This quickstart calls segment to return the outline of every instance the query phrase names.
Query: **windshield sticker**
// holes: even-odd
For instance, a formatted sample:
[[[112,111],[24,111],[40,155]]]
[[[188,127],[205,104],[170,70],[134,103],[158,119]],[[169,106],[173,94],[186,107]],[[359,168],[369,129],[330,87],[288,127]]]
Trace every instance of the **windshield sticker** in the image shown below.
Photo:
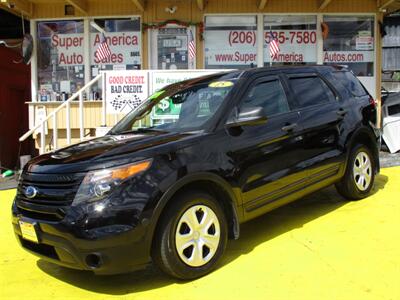
[[[152,94],[149,98],[149,100],[153,100],[157,98],[165,92],[165,90],[161,90],[159,91],[158,91]]]
[[[233,82],[229,81],[215,81],[217,82],[213,82],[208,85],[210,87],[216,88],[220,88],[229,87],[233,85]]]

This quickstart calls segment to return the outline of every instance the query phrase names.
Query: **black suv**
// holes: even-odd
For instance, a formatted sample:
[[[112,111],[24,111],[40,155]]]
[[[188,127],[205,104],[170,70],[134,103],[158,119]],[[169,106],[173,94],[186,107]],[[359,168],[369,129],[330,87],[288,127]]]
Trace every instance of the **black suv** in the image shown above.
[[[221,73],[185,81],[171,85],[154,94],[117,124],[107,135],[34,158],[24,168],[12,208],[14,231],[23,248],[47,260],[68,267],[93,271],[98,274],[109,274],[129,271],[143,267],[152,261],[164,272],[180,279],[197,278],[211,271],[223,254],[228,238],[239,238],[240,224],[329,185],[335,184],[339,193],[348,200],[364,199],[370,192],[379,166],[378,149],[380,132],[375,128],[376,116],[375,102],[357,79],[345,68],[329,66],[294,67],[262,68]],[[175,117],[150,126],[148,115],[157,107],[178,111]]]

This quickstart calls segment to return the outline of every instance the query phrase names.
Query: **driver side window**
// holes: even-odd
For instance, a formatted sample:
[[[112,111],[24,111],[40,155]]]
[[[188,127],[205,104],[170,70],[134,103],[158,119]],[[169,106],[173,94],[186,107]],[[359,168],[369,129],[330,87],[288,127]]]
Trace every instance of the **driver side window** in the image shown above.
[[[252,87],[247,95],[244,99],[240,106],[240,109],[246,108],[259,107],[263,107],[265,112],[268,117],[289,111],[289,108],[285,92],[281,84],[280,80],[276,79],[277,80],[273,80],[265,82],[261,82]]]

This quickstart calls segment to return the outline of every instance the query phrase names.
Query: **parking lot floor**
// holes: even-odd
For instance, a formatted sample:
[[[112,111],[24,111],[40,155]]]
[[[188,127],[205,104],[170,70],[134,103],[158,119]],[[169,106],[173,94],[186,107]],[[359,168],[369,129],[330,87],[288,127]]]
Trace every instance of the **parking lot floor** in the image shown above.
[[[207,276],[190,282],[180,282],[162,275],[152,267],[145,270],[129,274],[112,276],[95,276],[89,272],[71,270],[48,263],[26,252],[18,245],[13,233],[10,218],[10,206],[16,190],[0,191],[0,299],[109,299],[113,297],[124,299],[305,299],[400,299],[400,167],[383,169],[377,178],[373,193],[369,198],[355,202],[346,202],[330,187],[247,223],[242,226],[240,239],[229,243],[223,260],[218,269]]]

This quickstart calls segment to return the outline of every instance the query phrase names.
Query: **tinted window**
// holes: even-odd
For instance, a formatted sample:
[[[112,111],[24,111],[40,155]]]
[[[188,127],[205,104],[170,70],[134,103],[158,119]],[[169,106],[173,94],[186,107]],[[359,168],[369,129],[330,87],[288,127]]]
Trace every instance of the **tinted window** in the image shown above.
[[[295,96],[300,107],[304,107],[319,104],[326,103],[335,100],[334,94],[321,78],[314,76],[316,77],[310,77],[290,78],[290,84],[293,90]]]
[[[260,83],[256,85],[252,88],[240,107],[254,107],[259,106],[263,107],[268,117],[269,116],[289,111],[289,109],[285,93],[283,88],[279,80],[271,81]]]
[[[339,72],[333,72],[333,74],[334,78],[340,82],[347,90],[351,92],[351,94],[358,97],[363,96],[367,94],[366,90],[364,88],[357,78],[350,72],[346,71],[343,71]]]

